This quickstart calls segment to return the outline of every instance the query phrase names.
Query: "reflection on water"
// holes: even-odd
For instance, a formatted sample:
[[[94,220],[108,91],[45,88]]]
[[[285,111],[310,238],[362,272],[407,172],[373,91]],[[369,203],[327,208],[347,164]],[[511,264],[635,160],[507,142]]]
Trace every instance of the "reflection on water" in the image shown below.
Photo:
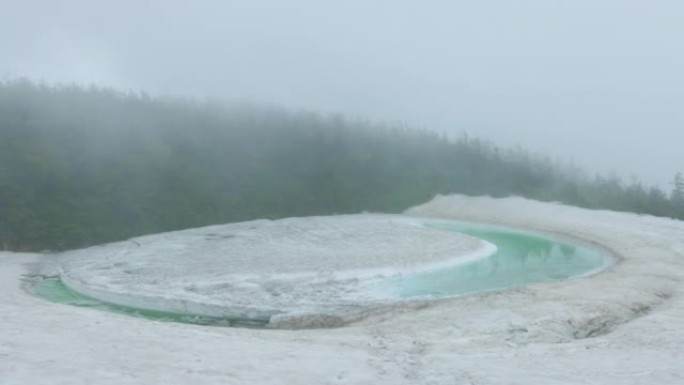
[[[479,291],[495,290],[530,283],[564,279],[584,274],[605,265],[605,256],[600,251],[577,245],[572,245],[564,242],[498,228],[478,227],[454,223],[431,223],[429,227],[458,232],[485,240],[496,245],[498,249],[492,256],[447,268],[396,277],[385,281],[381,285],[385,290],[389,290],[402,297],[454,295]]]

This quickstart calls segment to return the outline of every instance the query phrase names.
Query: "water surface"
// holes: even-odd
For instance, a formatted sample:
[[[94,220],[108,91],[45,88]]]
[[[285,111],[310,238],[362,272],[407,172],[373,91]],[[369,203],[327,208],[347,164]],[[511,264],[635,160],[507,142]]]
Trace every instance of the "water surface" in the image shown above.
[[[518,231],[501,227],[478,225],[455,222],[429,222],[427,226],[438,229],[458,232],[478,238],[496,245],[498,250],[491,256],[440,269],[395,277],[378,283],[383,289],[403,298],[427,296],[445,296],[502,289],[532,283],[559,280],[580,276],[597,271],[606,266],[610,260],[604,252],[590,247],[557,239],[551,236]]]
[[[60,278],[48,278],[40,281],[33,286],[33,290],[36,295],[54,302],[66,304],[81,307],[87,307],[94,308],[151,320],[175,322],[202,325],[219,326],[264,327],[269,320],[258,320],[214,317],[199,315],[176,313],[122,306],[101,301],[81,294],[69,288],[61,282]]]
[[[448,267],[376,280],[364,287],[381,294],[386,299],[451,296],[482,291],[497,290],[532,283],[567,279],[595,272],[608,265],[610,259],[606,253],[593,248],[545,235],[518,231],[506,228],[447,221],[425,223],[428,228],[458,232],[484,240],[497,246],[497,251],[489,256],[456,264]],[[268,319],[219,318],[200,315],[173,313],[115,305],[85,296],[66,287],[59,278],[49,278],[36,283],[33,289],[36,294],[51,301],[83,307],[90,307],[148,319],[206,325],[256,327],[264,327],[269,323]],[[331,295],[335,295],[331,287]]]

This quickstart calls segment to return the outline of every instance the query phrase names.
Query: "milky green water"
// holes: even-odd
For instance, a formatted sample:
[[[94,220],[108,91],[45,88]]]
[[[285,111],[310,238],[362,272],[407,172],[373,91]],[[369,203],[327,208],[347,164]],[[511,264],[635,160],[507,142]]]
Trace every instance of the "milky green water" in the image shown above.
[[[211,317],[199,315],[185,314],[159,311],[129,307],[111,304],[85,296],[70,289],[62,283],[59,278],[47,278],[37,283],[33,286],[33,290],[36,295],[54,302],[67,304],[75,306],[95,308],[136,317],[154,320],[176,322],[201,325],[220,326],[263,327],[268,323],[268,320],[255,320],[228,318]]]
[[[605,253],[596,249],[556,239],[552,237],[516,231],[510,229],[488,226],[449,222],[428,223],[429,227],[463,233],[497,245],[497,251],[489,257],[436,270],[404,275],[386,280],[378,284],[381,289],[403,298],[427,296],[444,296],[464,294],[473,292],[497,290],[532,283],[559,280],[580,276],[600,269],[608,265],[610,260]]]
[[[583,275],[606,267],[610,259],[606,254],[596,249],[556,239],[549,236],[527,233],[504,228],[455,222],[436,222],[426,224],[432,228],[462,233],[496,244],[497,250],[492,256],[444,268],[383,279],[371,285],[373,290],[379,290],[396,298],[433,297],[458,295],[475,292],[497,290],[531,283],[560,280]],[[52,301],[76,306],[96,308],[147,319],[206,325],[256,327],[265,327],[269,319],[231,319],[165,312],[121,306],[107,303],[82,295],[68,288],[57,278],[49,278],[36,283],[32,289],[37,295]]]

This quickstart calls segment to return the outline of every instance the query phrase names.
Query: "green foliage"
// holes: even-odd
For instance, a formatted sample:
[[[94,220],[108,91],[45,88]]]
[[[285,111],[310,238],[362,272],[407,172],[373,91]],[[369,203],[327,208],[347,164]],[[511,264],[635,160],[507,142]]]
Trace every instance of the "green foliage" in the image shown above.
[[[465,136],[451,140],[434,133],[310,113],[291,113],[276,109],[247,106],[219,106],[183,100],[153,99],[143,94],[124,94],[104,89],[69,86],[50,87],[23,81],[0,83],[0,249],[21,250],[66,249],[124,239],[138,235],[242,220],[371,211],[398,212],[440,194],[458,193],[501,197],[515,195],[544,200],[554,200],[582,206],[682,217],[684,210],[674,210],[678,195],[668,196],[656,188],[646,189],[637,183],[625,187],[618,178],[587,178],[579,171],[518,149],[508,150]]]

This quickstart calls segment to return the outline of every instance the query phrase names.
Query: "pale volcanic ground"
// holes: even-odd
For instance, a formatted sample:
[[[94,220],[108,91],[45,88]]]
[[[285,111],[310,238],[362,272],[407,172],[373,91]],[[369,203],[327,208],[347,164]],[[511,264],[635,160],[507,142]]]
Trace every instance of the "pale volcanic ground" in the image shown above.
[[[56,258],[51,255],[0,253],[0,326],[0,384],[245,384],[540,384],[684,384],[684,223],[668,219],[605,211],[594,211],[515,198],[499,199],[450,196],[407,210],[406,217],[437,217],[506,225],[558,234],[604,247],[615,255],[617,263],[596,275],[556,282],[533,284],[503,291],[477,294],[428,302],[424,308],[401,307],[343,327],[330,329],[276,330],[210,327],[145,320],[101,311],[47,302],[28,293],[26,279],[43,263]]]

